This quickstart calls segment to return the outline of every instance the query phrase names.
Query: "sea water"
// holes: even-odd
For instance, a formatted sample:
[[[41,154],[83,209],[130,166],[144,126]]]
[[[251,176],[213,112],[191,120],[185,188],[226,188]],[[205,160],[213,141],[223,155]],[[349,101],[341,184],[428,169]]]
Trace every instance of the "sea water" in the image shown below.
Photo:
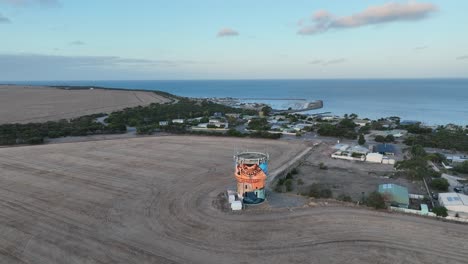
[[[416,120],[431,125],[436,125],[452,123],[462,125],[468,125],[468,79],[403,79],[357,80],[352,80],[195,80],[171,81],[161,80],[107,81],[51,81],[29,82],[17,82],[18,84],[49,85],[99,86],[103,87],[148,90],[159,90],[186,97],[224,97],[247,98],[303,99],[312,100],[324,100],[324,107],[310,113],[329,112],[339,115],[355,113],[362,117],[374,119],[391,116],[398,116],[406,120]],[[288,104],[274,100],[269,102],[284,107]]]

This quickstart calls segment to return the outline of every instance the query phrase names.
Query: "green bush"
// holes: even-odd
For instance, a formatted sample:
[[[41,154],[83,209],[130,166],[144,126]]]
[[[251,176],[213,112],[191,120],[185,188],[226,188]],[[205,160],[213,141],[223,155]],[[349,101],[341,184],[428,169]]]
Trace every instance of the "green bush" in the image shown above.
[[[277,185],[274,190],[275,192],[282,193],[284,190],[283,186],[284,188],[284,186]]]
[[[395,141],[395,137],[392,135],[390,134],[385,137],[385,142],[394,142]]]
[[[460,173],[468,173],[468,161],[464,161],[464,162],[455,166],[454,166],[453,170]]]
[[[377,209],[383,209],[387,208],[383,195],[378,192],[371,192],[367,198],[366,202],[367,206]]]
[[[330,189],[323,186],[317,183],[313,183],[309,188],[309,190],[307,194],[309,197],[320,198],[331,198],[332,196],[332,192]]]
[[[291,192],[293,189],[293,183],[292,179],[287,179],[284,184],[286,188],[287,193],[288,192]]]
[[[445,178],[438,178],[431,181],[431,187],[439,191],[448,191],[448,187],[450,186],[448,182]]]
[[[447,217],[448,215],[447,208],[446,208],[442,206],[437,206],[439,207],[434,207],[432,210],[432,212],[436,214],[438,216]]]
[[[361,134],[359,136],[358,143],[359,145],[363,145],[367,142],[366,141],[363,134]]]
[[[381,135],[376,135],[374,140],[377,142],[381,143],[385,142],[385,137]]]
[[[320,162],[319,165],[319,169],[323,170],[327,170],[329,168],[322,162]]]
[[[303,180],[299,178],[298,180],[297,178],[297,184],[299,185],[303,185],[304,183],[304,181]]]
[[[338,200],[346,202],[353,202],[351,196],[345,194],[341,194],[337,197],[337,201]]]
[[[284,178],[280,178],[279,180],[278,178],[277,186],[281,186],[284,185],[286,179]]]

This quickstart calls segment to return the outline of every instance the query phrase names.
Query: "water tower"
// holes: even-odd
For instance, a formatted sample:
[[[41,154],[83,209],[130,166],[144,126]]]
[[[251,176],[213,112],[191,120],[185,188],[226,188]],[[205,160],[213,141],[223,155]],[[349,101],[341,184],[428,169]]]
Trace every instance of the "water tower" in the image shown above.
[[[267,178],[269,154],[257,152],[242,152],[234,155],[235,165],[235,175],[237,182],[237,191],[239,196],[242,197],[244,203],[251,204],[255,204],[262,203],[265,199],[265,183]]]

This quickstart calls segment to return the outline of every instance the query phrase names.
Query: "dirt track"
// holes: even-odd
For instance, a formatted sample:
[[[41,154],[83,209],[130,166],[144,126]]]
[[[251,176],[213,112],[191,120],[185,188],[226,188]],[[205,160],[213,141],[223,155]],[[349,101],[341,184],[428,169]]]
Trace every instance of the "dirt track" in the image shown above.
[[[69,90],[46,87],[37,87],[15,86],[0,85],[0,124],[7,123],[19,123],[40,122],[72,118],[97,113],[108,113],[128,107],[134,107],[140,105],[148,105],[152,103],[160,103],[169,102],[170,100],[151,92],[107,90],[103,89],[85,90]]]
[[[218,193],[234,185],[232,153],[236,148],[270,152],[272,170],[305,148],[301,145],[277,141],[174,136],[49,145],[0,149],[0,263],[239,263],[466,263],[468,226],[410,216],[382,213],[342,207],[326,207],[268,210],[238,214],[224,213],[214,208],[212,203]]]

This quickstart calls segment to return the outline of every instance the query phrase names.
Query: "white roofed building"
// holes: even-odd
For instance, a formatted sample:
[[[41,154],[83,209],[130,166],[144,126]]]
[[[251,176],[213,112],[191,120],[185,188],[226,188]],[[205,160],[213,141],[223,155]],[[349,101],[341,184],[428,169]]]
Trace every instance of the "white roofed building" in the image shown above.
[[[468,196],[463,194],[457,193],[439,193],[439,204],[442,206],[446,207],[450,216],[455,216],[458,212],[458,216],[464,218],[468,218]]]

